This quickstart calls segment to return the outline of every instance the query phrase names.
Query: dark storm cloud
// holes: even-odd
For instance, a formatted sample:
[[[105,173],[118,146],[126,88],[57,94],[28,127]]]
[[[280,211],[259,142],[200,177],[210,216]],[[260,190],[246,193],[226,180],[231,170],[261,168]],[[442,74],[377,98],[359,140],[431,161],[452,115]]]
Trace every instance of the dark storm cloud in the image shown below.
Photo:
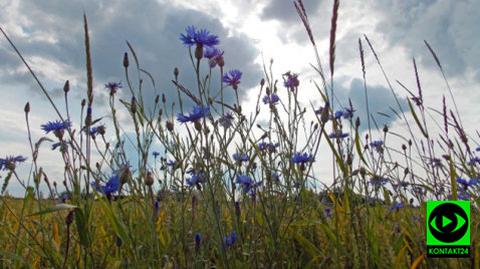
[[[31,36],[48,36],[56,42],[19,38],[15,40],[27,58],[38,56],[73,67],[79,74],[83,75],[85,60],[83,40],[82,14],[84,9],[88,17],[92,52],[95,85],[100,88],[108,81],[123,81],[125,85],[122,61],[124,52],[128,51],[125,39],[130,42],[138,55],[141,66],[152,74],[158,84],[156,93],[150,83],[145,83],[144,98],[151,101],[158,93],[165,93],[173,98],[176,94],[171,81],[174,67],[180,68],[180,80],[189,88],[194,88],[195,78],[187,50],[178,38],[187,25],[195,25],[209,30],[220,37],[221,42],[219,47],[225,51],[226,70],[236,68],[244,72],[240,90],[244,90],[257,84],[261,76],[261,68],[253,62],[258,53],[247,36],[235,34],[228,37],[229,32],[218,20],[198,11],[175,7],[167,3],[159,3],[153,0],[133,1],[124,0],[120,1],[62,1],[58,0],[42,1],[25,0],[20,2],[19,10],[32,22],[27,25],[21,25],[23,30]],[[10,49],[5,45],[0,48],[0,59],[7,59],[0,64],[1,69],[19,67],[18,59],[12,56]],[[23,74],[0,72],[2,80],[15,81],[26,78]],[[227,99],[232,100],[232,91],[227,90]],[[49,78],[61,81],[70,78]],[[136,79],[136,74],[132,68],[132,77]],[[214,79],[219,82],[219,76],[215,74]],[[130,53],[130,62],[133,67],[133,59]],[[84,88],[84,84],[72,86]],[[145,82],[149,79],[144,77]]]
[[[368,92],[370,119],[375,118],[371,122],[371,127],[375,130],[375,122],[380,129],[386,124],[388,125],[397,119],[395,113],[393,113],[392,109],[398,112],[401,112],[396,102],[394,97],[389,89],[379,85],[367,85]],[[343,107],[349,107],[349,99],[351,100],[353,107],[356,111],[354,115],[360,117],[361,123],[360,129],[364,130],[368,128],[367,108],[365,100],[365,93],[363,81],[355,78],[351,81],[349,85],[345,87],[339,86],[335,87],[335,94]],[[408,106],[406,98],[397,97],[404,112]],[[339,108],[338,103],[336,103],[335,111]]]

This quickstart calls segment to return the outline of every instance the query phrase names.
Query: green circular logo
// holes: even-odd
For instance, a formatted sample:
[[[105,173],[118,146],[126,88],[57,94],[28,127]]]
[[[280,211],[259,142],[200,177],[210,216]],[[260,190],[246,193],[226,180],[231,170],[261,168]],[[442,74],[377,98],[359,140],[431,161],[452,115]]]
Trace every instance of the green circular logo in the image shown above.
[[[436,207],[430,214],[428,222],[430,233],[438,240],[445,243],[450,243],[455,242],[459,240],[465,235],[468,230],[468,218],[467,214],[461,207],[456,204],[452,203],[445,203]]]

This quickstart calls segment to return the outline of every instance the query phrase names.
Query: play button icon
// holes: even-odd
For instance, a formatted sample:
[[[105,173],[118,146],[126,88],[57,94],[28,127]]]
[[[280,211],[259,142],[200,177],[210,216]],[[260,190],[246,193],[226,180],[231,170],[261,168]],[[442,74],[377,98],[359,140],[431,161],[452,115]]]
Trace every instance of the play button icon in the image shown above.
[[[453,222],[448,218],[446,216],[442,216],[442,228],[446,228],[444,227],[449,226],[447,225]]]
[[[438,240],[442,242],[448,243],[455,242],[462,238],[468,230],[467,215],[463,209],[457,205],[452,203],[445,203],[441,205],[436,207],[431,213],[429,217],[429,229],[432,235]]]

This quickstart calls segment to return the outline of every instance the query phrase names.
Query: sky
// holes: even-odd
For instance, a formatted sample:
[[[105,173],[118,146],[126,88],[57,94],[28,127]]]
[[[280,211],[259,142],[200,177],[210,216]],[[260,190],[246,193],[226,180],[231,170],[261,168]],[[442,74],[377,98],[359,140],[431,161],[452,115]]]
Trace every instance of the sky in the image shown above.
[[[243,107],[252,107],[258,95],[258,84],[263,76],[262,63],[273,59],[275,76],[279,79],[287,71],[298,73],[301,83],[299,90],[300,101],[308,107],[310,103],[321,105],[319,97],[312,99],[315,82],[321,81],[309,64],[315,64],[314,52],[291,0],[211,0],[197,1],[193,0],[173,1],[145,0],[134,1],[122,0],[73,0],[69,1],[3,0],[0,4],[0,25],[12,39],[53,97],[60,108],[64,109],[62,88],[66,79],[70,81],[72,110],[79,110],[79,103],[86,95],[85,60],[83,38],[83,11],[88,16],[93,61],[96,116],[103,116],[108,102],[108,94],[103,85],[111,81],[124,81],[122,62],[123,53],[128,51],[126,40],[133,45],[143,67],[151,73],[157,83],[155,89],[151,86],[145,91],[146,99],[152,100],[159,92],[173,98],[174,89],[170,83],[174,66],[180,69],[180,78],[187,87],[195,83],[187,51],[178,38],[187,26],[192,25],[207,29],[221,38],[220,48],[225,51],[226,69],[240,69],[243,73],[239,94]],[[341,1],[337,32],[335,72],[334,82],[336,95],[344,105],[350,97],[360,117],[365,120],[366,110],[364,103],[363,84],[358,45],[358,39],[366,35],[372,43],[390,79],[401,104],[405,106],[407,94],[395,81],[399,81],[411,89],[416,89],[412,58],[417,61],[426,107],[440,109],[443,95],[449,96],[444,82],[423,40],[428,41],[439,57],[453,91],[465,127],[473,136],[476,128],[480,96],[477,86],[480,79],[480,41],[476,28],[480,23],[480,0],[450,0],[351,0]],[[53,110],[3,36],[0,40],[0,114],[0,156],[13,155],[30,155],[23,107],[27,101],[31,104],[30,122],[34,139],[44,136],[39,127],[42,123],[56,118]],[[405,132],[405,124],[394,117],[389,107],[397,107],[393,96],[363,38],[370,109],[380,126],[387,124],[399,133]],[[328,71],[328,51],[330,24],[333,0],[304,0],[324,69]],[[47,145],[40,150],[40,165],[52,175],[51,179],[60,182],[63,174],[58,154]],[[328,181],[329,170],[320,166],[317,173]],[[8,192],[21,195],[21,188],[13,182]],[[20,172],[28,174],[29,165],[27,161]],[[233,100],[233,94],[229,94],[226,100]],[[387,118],[376,112],[392,115]],[[449,97],[446,102],[451,106],[452,102]]]

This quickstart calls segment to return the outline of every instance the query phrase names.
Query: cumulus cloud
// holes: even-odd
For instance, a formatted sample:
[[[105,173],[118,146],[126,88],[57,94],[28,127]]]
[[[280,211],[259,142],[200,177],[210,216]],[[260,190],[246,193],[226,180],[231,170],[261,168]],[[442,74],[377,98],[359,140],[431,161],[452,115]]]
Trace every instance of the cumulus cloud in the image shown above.
[[[426,50],[423,40],[427,40],[436,51],[448,76],[459,76],[471,72],[480,80],[480,40],[478,36],[477,26],[480,22],[478,11],[480,7],[480,2],[475,0],[453,1],[434,0],[422,1],[395,1],[389,0],[387,1],[375,1],[375,4],[371,3],[372,7],[380,14],[376,29],[386,35],[386,39],[390,46],[404,46],[411,55],[417,57],[422,64],[429,67],[434,67],[435,62],[429,53],[424,53]]]

